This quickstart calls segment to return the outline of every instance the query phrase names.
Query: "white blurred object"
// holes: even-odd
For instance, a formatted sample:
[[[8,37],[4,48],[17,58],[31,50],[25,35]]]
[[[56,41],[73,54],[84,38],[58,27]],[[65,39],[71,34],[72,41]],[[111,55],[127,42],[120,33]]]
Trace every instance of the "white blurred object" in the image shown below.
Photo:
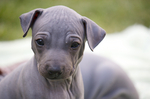
[[[133,25],[120,32],[111,34],[107,34],[103,41],[94,49],[94,52],[91,52],[86,42],[85,52],[93,53],[99,55],[106,57],[114,61],[122,66],[122,67],[133,81],[140,95],[140,99],[150,99],[150,51],[150,29],[145,27],[142,25]],[[5,66],[16,63],[21,61],[30,59],[33,55],[33,53],[31,49],[31,38],[25,38],[20,40],[0,42],[0,66]]]
[[[1,41],[0,44],[0,66],[3,67],[1,66],[6,66],[14,64],[18,62],[19,62],[30,59],[33,55],[33,53],[31,49],[31,39],[29,36],[28,38],[18,39],[20,40],[8,41]]]

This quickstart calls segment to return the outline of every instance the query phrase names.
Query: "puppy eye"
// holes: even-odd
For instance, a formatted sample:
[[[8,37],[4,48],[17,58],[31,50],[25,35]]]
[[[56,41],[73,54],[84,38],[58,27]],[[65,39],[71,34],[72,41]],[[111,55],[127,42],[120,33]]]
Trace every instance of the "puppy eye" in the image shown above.
[[[41,39],[37,39],[36,42],[39,46],[43,46],[44,45],[44,41]]]
[[[74,49],[78,48],[80,44],[77,42],[75,42],[71,44],[71,48]]]

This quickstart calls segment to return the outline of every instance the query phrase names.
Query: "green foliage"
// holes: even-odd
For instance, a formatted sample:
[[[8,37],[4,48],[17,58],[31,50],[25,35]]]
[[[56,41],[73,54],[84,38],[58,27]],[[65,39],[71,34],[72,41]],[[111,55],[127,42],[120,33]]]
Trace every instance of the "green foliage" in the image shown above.
[[[0,0],[0,40],[10,40],[20,38],[22,37],[23,33],[20,26],[19,17],[20,15],[36,8],[45,8],[57,5],[64,5],[69,7],[73,9],[82,15],[88,17],[94,21],[107,31],[107,33],[109,33],[119,31],[125,28],[130,25],[137,24],[142,24],[148,27],[150,26],[150,1],[148,0]],[[31,32],[27,35],[31,37]]]

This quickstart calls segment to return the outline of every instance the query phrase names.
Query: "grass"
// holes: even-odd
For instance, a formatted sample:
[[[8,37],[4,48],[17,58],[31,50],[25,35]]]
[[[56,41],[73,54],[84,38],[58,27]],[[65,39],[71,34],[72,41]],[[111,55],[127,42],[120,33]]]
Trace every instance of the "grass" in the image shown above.
[[[73,9],[82,15],[88,17],[94,21],[100,26],[105,29],[107,33],[111,33],[113,32],[120,31],[126,28],[127,26],[135,24],[142,24],[148,27],[150,26],[150,1],[148,0],[71,0],[22,0],[0,0],[0,40],[11,40],[15,39],[22,38],[23,33],[20,26],[19,17],[20,15],[36,8],[45,8],[56,5],[64,5],[69,7]],[[28,36],[31,36],[31,30],[29,34],[28,32]]]

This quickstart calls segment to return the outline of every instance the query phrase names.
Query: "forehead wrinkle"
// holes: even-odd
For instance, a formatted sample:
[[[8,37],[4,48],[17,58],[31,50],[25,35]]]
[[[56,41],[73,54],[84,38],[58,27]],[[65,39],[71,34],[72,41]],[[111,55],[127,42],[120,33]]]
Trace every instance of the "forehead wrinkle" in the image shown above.
[[[65,43],[69,43],[67,42],[69,41],[71,37],[76,38],[80,40],[82,43],[82,41],[81,37],[77,34],[71,32],[67,32],[65,38]]]
[[[70,30],[75,31],[79,34],[77,35],[81,35],[80,31],[81,33],[83,29],[81,29],[82,24],[81,26],[81,24],[79,15],[75,14],[77,13],[70,10],[64,8],[60,9],[59,7],[58,9],[52,8],[54,9],[49,9],[45,10],[43,14],[39,20],[38,24],[38,28],[36,28],[36,31],[45,30],[43,27],[46,27],[50,29],[48,30],[52,29],[56,29],[57,31],[58,27],[61,32],[63,29],[64,33],[66,29],[68,31]],[[44,17],[44,21],[43,19]]]
[[[33,26],[36,28],[32,29],[33,34],[34,33],[36,33],[40,31],[41,32],[52,32],[53,27],[52,29],[49,28],[53,26],[47,23],[44,24],[42,24],[38,25],[40,24]],[[50,21],[49,23],[51,23]]]
[[[49,12],[49,16],[52,16],[48,18],[50,19],[48,20],[58,21],[56,23],[60,21],[61,19],[61,21],[65,19],[65,21],[68,17],[67,16],[68,13],[64,13],[68,11],[67,10],[63,8],[59,9],[61,8],[56,8],[58,9],[53,9],[51,13],[51,11],[47,11]]]
[[[56,9],[55,14],[54,12],[53,16],[51,20],[55,21],[57,24],[60,20],[61,15],[62,17],[61,13],[62,12],[58,9]]]
[[[72,27],[75,32],[76,30],[76,33],[79,33],[77,34],[81,36],[82,32],[82,26],[80,22],[78,21],[72,21],[70,26]]]
[[[66,19],[66,20],[70,22],[66,22],[68,23],[67,26],[69,24],[68,28],[69,26],[70,29],[74,29],[71,31],[77,31],[75,32],[79,34],[77,35],[80,35],[80,32],[83,32],[79,30],[81,30],[80,25],[81,25],[80,20],[81,19],[77,16],[75,16],[77,15],[73,13],[73,15],[71,15],[67,14],[67,10],[65,13]],[[72,14],[72,13],[71,12],[71,14]]]

